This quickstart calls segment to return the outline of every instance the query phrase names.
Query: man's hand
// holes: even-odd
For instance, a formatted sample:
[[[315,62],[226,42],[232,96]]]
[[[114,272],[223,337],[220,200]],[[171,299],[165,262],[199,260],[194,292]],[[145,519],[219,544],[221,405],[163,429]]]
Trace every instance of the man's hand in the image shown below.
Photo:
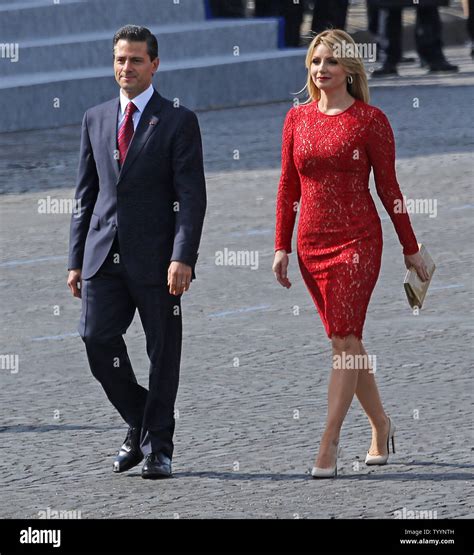
[[[176,261],[172,261],[168,270],[168,283],[170,294],[177,296],[182,294],[189,289],[192,275],[192,269],[189,265]]]
[[[82,280],[81,275],[81,269],[71,270],[69,273],[67,284],[71,291],[74,297],[81,299]],[[79,284],[80,288],[77,288]]]

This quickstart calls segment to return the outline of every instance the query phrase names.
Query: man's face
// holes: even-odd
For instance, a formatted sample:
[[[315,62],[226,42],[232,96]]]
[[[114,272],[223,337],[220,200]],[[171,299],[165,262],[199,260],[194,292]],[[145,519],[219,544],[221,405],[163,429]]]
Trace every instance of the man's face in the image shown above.
[[[124,39],[120,39],[116,44],[114,50],[114,72],[116,80],[127,98],[132,99],[140,94],[148,88],[152,81],[153,74],[157,71],[159,64],[159,57],[152,62],[147,52],[147,46],[146,42],[142,42],[128,41]]]

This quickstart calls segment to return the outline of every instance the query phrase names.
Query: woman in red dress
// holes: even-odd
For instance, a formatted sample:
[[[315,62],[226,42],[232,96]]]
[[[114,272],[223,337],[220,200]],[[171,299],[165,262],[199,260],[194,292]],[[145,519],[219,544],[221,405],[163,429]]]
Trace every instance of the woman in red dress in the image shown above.
[[[298,207],[300,211],[297,239],[297,256],[301,274],[315,304],[332,345],[334,363],[329,382],[327,421],[312,474],[316,478],[337,476],[337,451],[342,424],[355,393],[368,417],[372,428],[372,442],[366,457],[366,464],[386,464],[388,457],[389,439],[394,450],[394,425],[384,410],[362,340],[363,327],[369,302],[380,271],[383,241],[381,223],[369,187],[370,170],[374,171],[377,193],[390,216],[402,247],[406,266],[415,268],[421,279],[426,280],[428,275],[406,210],[400,210],[405,204],[395,173],[395,145],[393,133],[387,117],[379,108],[369,105],[369,94],[365,69],[354,42],[346,32],[337,29],[325,31],[316,36],[309,47],[306,60],[309,99],[306,103],[295,106],[288,112],[284,126],[282,152],[282,170],[277,197],[274,272],[279,283],[286,288],[292,287],[287,275],[292,236]],[[347,364],[351,356],[353,364]]]

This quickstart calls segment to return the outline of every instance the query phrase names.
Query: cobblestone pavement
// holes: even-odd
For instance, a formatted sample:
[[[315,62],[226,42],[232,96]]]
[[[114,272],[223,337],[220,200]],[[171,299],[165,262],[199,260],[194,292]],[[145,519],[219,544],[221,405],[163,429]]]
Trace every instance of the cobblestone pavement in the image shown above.
[[[82,518],[375,518],[393,518],[396,510],[430,511],[437,518],[472,516],[472,450],[468,439],[472,423],[471,380],[472,340],[472,144],[472,66],[464,49],[453,49],[448,56],[464,65],[461,76],[424,79],[420,72],[401,84],[388,80],[374,87],[372,103],[383,108],[392,123],[397,138],[397,171],[402,190],[408,198],[437,199],[437,216],[411,215],[418,238],[428,244],[438,265],[425,307],[417,317],[409,309],[401,285],[405,272],[400,244],[378,198],[376,202],[383,221],[385,246],[381,274],[368,311],[363,340],[369,353],[377,356],[377,377],[384,403],[398,426],[396,451],[386,467],[369,468],[362,462],[370,442],[370,427],[356,399],[343,426],[338,480],[312,481],[309,475],[325,420],[326,391],[332,353],[322,325],[299,274],[294,253],[290,263],[291,291],[280,288],[272,275],[274,207],[279,174],[281,126],[289,104],[275,104],[199,114],[205,145],[209,203],[196,280],[183,300],[184,340],[173,480],[153,482],[140,479],[140,467],[120,476],[111,472],[113,456],[127,430],[90,373],[83,344],[76,332],[80,306],[65,287],[69,216],[37,213],[40,198],[72,198],[80,128],[76,127],[0,136],[0,180],[9,193],[1,198],[1,302],[4,315],[0,354],[18,355],[18,369],[2,358],[0,389],[2,412],[1,517],[34,518],[47,509],[75,511]],[[140,383],[147,385],[148,366],[142,329],[137,316],[125,339]],[[215,265],[215,252],[226,249],[258,252],[258,269]],[[413,98],[419,98],[420,108],[413,108]]]

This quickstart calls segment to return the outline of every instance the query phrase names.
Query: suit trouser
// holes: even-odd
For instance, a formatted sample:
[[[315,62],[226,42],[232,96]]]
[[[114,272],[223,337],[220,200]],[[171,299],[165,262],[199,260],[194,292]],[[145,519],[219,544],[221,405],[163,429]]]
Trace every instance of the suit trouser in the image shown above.
[[[418,55],[428,63],[432,63],[444,59],[442,37],[442,26],[439,12],[437,7],[417,7],[417,12],[415,30],[415,42]],[[379,10],[378,31],[378,42],[384,62],[392,65],[396,65],[400,62],[402,55],[402,9],[398,8],[385,8]]]
[[[474,0],[469,0],[468,5],[468,17],[466,22],[466,26],[467,30],[470,40],[474,42]]]
[[[349,2],[348,0],[315,0],[314,5],[314,9],[312,23],[312,31],[318,34],[330,28],[345,29],[347,17]]]
[[[285,46],[292,47],[298,47],[300,44],[300,32],[303,21],[304,11],[303,1],[296,3],[292,0],[255,0],[255,17],[283,17],[285,21]]]
[[[78,330],[85,344],[88,360],[92,373],[104,388],[106,395],[128,425],[142,428],[141,445],[143,453],[162,452],[171,458],[173,453],[173,436],[175,427],[174,408],[178,389],[182,339],[181,296],[170,295],[167,285],[146,285],[132,281],[120,260],[120,249],[117,235],[106,259],[96,275],[90,279],[82,281],[82,312]],[[149,391],[138,384],[127,351],[123,337],[132,322],[137,308],[145,332],[147,353],[150,361],[149,372]]]
[[[245,17],[245,4],[243,0],[210,0],[210,4],[211,10],[213,17],[230,17],[241,18]]]

